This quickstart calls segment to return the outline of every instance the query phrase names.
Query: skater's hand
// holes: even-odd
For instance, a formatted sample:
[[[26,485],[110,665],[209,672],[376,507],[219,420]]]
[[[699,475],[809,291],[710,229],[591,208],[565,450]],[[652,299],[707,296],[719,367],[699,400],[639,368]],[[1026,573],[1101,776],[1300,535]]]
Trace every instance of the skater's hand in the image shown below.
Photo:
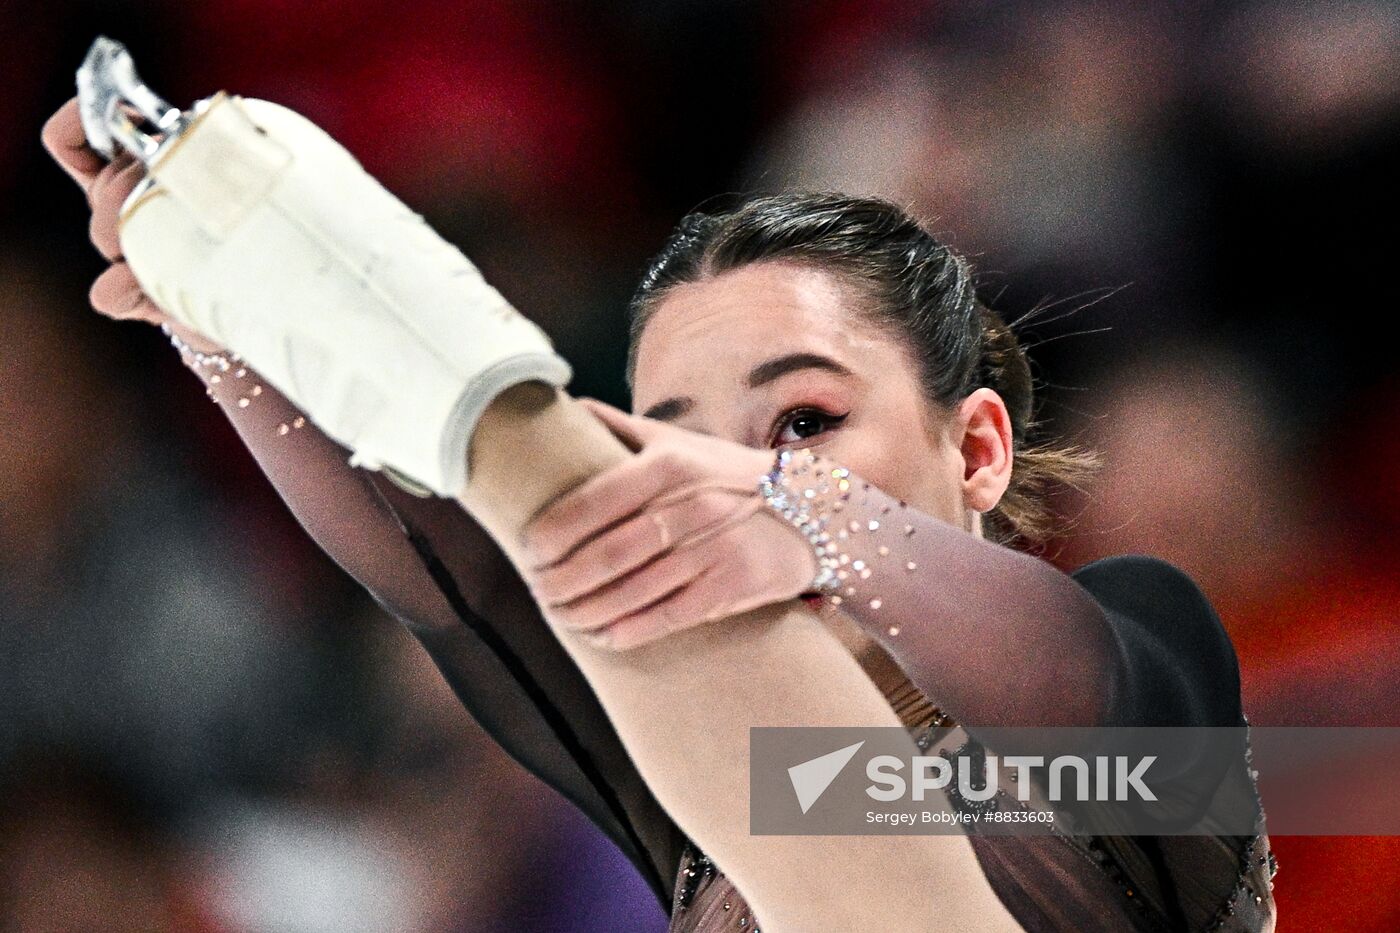
[[[593,400],[582,400],[594,415],[638,453],[588,481],[547,508],[524,529],[528,583],[534,596],[553,619],[604,646],[622,650],[655,641],[681,629],[796,597],[809,590],[817,568],[813,550],[802,535],[762,501],[758,479],[773,466],[775,452],[749,447],[624,412]]]
[[[176,335],[194,349],[208,353],[217,352],[221,349],[213,342],[175,321],[145,295],[122,255],[118,232],[118,214],[123,203],[145,174],[145,167],[123,149],[110,164],[87,145],[79,114],[78,102],[75,97],[66,103],[46,122],[42,132],[42,143],[62,169],[83,189],[92,210],[90,237],[98,252],[112,264],[94,281],[89,294],[90,303],[98,312],[115,320],[138,320],[160,325],[168,324]]]

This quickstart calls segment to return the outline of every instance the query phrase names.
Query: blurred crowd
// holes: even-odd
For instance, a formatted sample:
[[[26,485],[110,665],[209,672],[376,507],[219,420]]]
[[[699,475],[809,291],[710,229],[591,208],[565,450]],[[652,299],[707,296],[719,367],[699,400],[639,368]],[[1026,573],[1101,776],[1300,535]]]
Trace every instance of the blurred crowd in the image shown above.
[[[103,265],[87,242],[83,198],[39,148],[39,126],[72,92],[72,72],[99,31],[128,43],[151,86],[179,104],[223,88],[288,104],[321,124],[476,261],[516,304],[544,325],[579,372],[574,390],[624,404],[625,301],[646,260],[682,213],[740,192],[802,186],[892,197],[975,260],[986,298],[1019,327],[1037,365],[1043,430],[1073,436],[1103,454],[1102,474],[1063,502],[1072,526],[1047,553],[1067,568],[1111,552],[1153,552],[1189,570],[1216,604],[1240,654],[1247,714],[1255,725],[1400,724],[1400,554],[1400,376],[1392,362],[1398,287],[1388,276],[1400,142],[1400,7],[1384,2],[1157,3],[659,0],[231,2],[0,0],[0,328],[0,931],[662,931],[665,918],[636,874],[576,812],[499,751],[461,709],[416,644],[307,541],[161,335],[87,311],[85,289]],[[1400,839],[1275,838],[1283,929],[1400,929],[1400,888],[1383,878]]]

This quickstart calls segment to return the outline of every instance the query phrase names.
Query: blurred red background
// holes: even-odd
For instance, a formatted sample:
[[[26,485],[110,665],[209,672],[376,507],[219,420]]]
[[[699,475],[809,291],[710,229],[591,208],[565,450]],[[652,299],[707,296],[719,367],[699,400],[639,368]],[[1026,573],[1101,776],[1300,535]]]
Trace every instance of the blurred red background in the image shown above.
[[[1400,10],[1384,3],[1157,4],[679,0],[551,3],[240,0],[207,4],[0,1],[1,322],[0,629],[0,928],[19,930],[663,930],[665,920],[629,867],[573,811],[502,755],[460,709],[417,647],[307,542],[160,336],[86,311],[86,288],[102,265],[87,243],[83,199],[38,148],[39,126],[71,94],[73,70],[99,31],[128,43],[148,82],[177,104],[223,89],[284,102],[320,123],[475,260],[512,300],[548,329],[578,372],[574,390],[623,404],[624,302],[647,257],[683,212],[715,194],[798,185],[879,194],[906,204],[977,262],[987,297],[1024,331],[1042,382],[1042,421],[1101,450],[1107,467],[1085,495],[1065,502],[1075,527],[1051,552],[1066,568],[1107,553],[1154,552],[1189,570],[1216,604],[1240,654],[1247,712],[1255,725],[1400,724],[1397,534],[1400,530],[1400,381],[1393,362],[1397,280],[1389,278],[1400,118]],[[1400,887],[1386,882],[1396,838],[1277,838],[1280,929],[1400,930]]]

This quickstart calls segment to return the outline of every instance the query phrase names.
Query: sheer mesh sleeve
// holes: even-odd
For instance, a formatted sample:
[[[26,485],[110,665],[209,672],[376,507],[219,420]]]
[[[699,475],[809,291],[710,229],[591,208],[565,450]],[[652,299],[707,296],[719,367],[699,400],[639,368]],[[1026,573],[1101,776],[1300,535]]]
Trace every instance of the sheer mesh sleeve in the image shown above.
[[[885,648],[915,685],[949,715],[970,727],[1104,725],[1119,716],[1126,700],[1126,650],[1101,606],[1075,580],[1038,558],[985,541],[894,498],[843,467],[803,450],[782,459],[773,484],[789,514],[819,550],[827,598]]]
[[[671,903],[675,871],[685,839],[646,788],[586,681],[545,624],[519,576],[488,534],[454,501],[413,497],[376,474],[349,467],[347,452],[317,429],[287,400],[234,357],[199,354],[183,348],[185,361],[201,378],[290,510],[319,546],[417,637],[469,712],[509,754],[580,808],[626,853],[666,907]]]
[[[1102,559],[1067,575],[1037,558],[991,544],[906,505],[838,465],[800,450],[779,465],[770,483],[781,507],[819,551],[820,589],[895,659],[911,682],[974,735],[980,726],[1054,725],[1238,727],[1238,751],[1230,756],[1183,754],[1172,779],[1204,801],[1221,798],[1251,810],[1254,835],[974,838],[978,858],[999,896],[1027,930],[1100,929],[1272,929],[1272,857],[1249,763],[1237,658],[1222,625],[1205,596],[1188,576],[1165,562],[1141,555]]]
[[[1243,727],[1238,666],[1232,645],[1212,607],[1190,577],[1163,561],[1143,556],[1120,556],[1099,561],[1068,575],[1038,558],[990,543],[907,505],[840,466],[805,450],[779,460],[765,487],[770,505],[781,506],[819,550],[820,584],[829,599],[887,651],[917,688],[970,731],[1002,726]],[[1205,755],[1205,732],[1199,749],[1189,749],[1158,773],[1207,799],[1220,780],[1221,755]],[[1020,752],[1033,753],[1034,734],[1027,734]],[[1239,755],[1245,754],[1241,727]]]

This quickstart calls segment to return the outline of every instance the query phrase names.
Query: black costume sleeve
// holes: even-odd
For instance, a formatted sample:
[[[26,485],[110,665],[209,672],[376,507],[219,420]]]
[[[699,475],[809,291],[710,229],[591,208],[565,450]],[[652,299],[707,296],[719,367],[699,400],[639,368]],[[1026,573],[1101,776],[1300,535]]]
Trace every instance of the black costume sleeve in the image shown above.
[[[466,709],[507,753],[577,806],[628,856],[667,910],[671,905],[677,865],[686,839],[648,790],[584,677],[547,626],[518,574],[494,541],[455,501],[414,498],[377,474],[349,467],[347,452],[309,423],[289,401],[240,366],[225,370],[193,365],[289,509],[319,546],[418,638]]]
[[[1243,724],[1238,663],[1233,647],[1213,607],[1191,578],[1167,562],[1147,556],[1129,555],[1103,558],[1079,569],[1070,575],[1094,597],[1109,618],[1125,672],[1106,725],[1133,726],[1235,726]]]
[[[972,839],[979,861],[1001,899],[1028,931],[1103,930],[1188,931],[1256,931],[1272,929],[1274,918],[1271,877],[1275,868],[1250,768],[1236,654],[1213,608],[1190,577],[1164,561],[1144,556],[1119,556],[1092,562],[1071,575],[1096,599],[1108,618],[1124,671],[1104,725],[1120,727],[1227,727],[1228,755],[1216,744],[1210,754],[1186,755],[1174,768],[1175,779],[1208,806],[1234,808],[1255,827],[1251,834],[988,837]]]

